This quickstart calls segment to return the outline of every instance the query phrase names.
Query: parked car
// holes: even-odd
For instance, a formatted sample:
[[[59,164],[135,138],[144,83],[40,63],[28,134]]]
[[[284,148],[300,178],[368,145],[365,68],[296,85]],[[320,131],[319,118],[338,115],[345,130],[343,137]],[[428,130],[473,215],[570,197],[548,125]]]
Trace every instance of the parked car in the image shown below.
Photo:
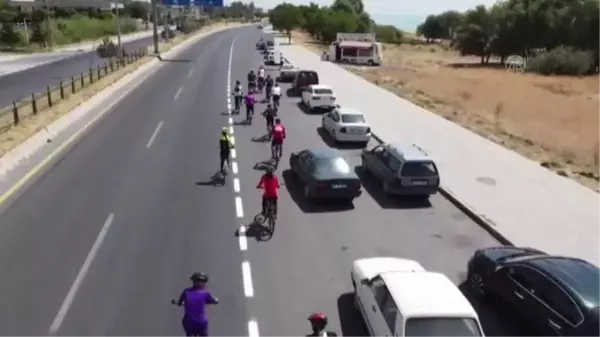
[[[351,277],[355,295],[355,305],[363,317],[372,336],[484,336],[477,313],[462,293],[448,277],[440,273],[427,271],[417,261],[390,257],[377,257],[354,260]]]
[[[296,95],[300,95],[303,89],[310,85],[314,85],[319,84],[319,77],[317,72],[312,70],[308,70],[302,69],[304,70],[298,70],[295,75],[294,79],[292,80],[291,91]]]
[[[361,111],[342,107],[337,107],[322,117],[322,128],[337,142],[355,142],[367,144],[371,137],[371,129]]]
[[[291,64],[287,63],[281,66],[280,71],[279,81],[283,82],[292,81],[294,77],[299,68]]]
[[[309,149],[298,152],[292,153],[290,157],[290,168],[293,173],[304,185],[304,194],[307,199],[344,199],[350,202],[355,198],[361,195],[362,191],[362,187],[359,178],[351,167],[343,157],[340,151],[330,148],[318,148],[316,149]]]
[[[527,319],[531,327],[544,335],[583,336],[599,336],[600,274],[598,267],[582,259],[550,255],[537,249],[517,247],[494,247],[477,250],[468,263],[468,280],[474,294],[482,298],[488,298],[492,295],[507,302],[516,313]]]
[[[301,102],[311,111],[315,111],[316,109],[327,110],[333,110],[336,106],[336,96],[332,88],[328,86],[320,84],[314,84],[306,87],[302,89],[301,98]]]
[[[377,179],[382,181],[383,192],[387,195],[399,195],[426,198],[438,192],[440,181],[439,173],[436,165],[433,159],[422,149],[414,144],[395,143],[393,144],[381,144],[371,149],[364,149],[361,154],[361,165],[363,172],[371,174]]]

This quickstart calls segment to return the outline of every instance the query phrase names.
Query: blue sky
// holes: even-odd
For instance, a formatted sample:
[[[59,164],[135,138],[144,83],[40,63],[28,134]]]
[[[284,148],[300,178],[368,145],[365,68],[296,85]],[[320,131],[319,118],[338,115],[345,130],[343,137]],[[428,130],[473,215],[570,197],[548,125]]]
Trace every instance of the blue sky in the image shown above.
[[[480,4],[491,5],[497,1],[493,0],[413,0],[409,1],[403,0],[362,0],[367,10],[376,22],[383,24],[393,24],[404,30],[414,30],[419,23],[429,14],[442,12],[451,9],[463,11]],[[268,9],[284,1],[270,0],[254,0],[256,6]],[[313,0],[313,2],[323,5],[330,5],[334,0]],[[310,0],[286,0],[295,4],[308,4]]]

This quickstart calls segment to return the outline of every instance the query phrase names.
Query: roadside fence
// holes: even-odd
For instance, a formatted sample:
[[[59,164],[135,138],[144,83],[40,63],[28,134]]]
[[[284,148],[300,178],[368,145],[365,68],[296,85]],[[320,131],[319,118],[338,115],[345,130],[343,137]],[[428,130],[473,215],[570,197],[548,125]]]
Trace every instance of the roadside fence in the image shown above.
[[[55,85],[48,85],[44,91],[36,93],[31,93],[29,96],[13,101],[11,106],[0,109],[0,131],[19,124],[21,120],[29,116],[37,114],[54,106],[63,100],[99,81],[109,75],[136,62],[148,55],[147,48],[140,48],[140,49],[129,52],[120,59],[114,58],[110,58],[102,65],[98,65],[94,68],[90,68],[85,72],[70,77],[70,79],[64,79]]]

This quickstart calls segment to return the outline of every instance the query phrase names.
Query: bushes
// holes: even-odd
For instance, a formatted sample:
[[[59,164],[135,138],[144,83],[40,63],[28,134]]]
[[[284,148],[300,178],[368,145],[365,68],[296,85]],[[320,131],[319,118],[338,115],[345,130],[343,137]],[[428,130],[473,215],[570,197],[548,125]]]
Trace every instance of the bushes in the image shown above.
[[[543,52],[529,59],[527,63],[527,71],[538,73],[544,75],[575,75],[579,76],[589,74],[595,71],[596,62],[594,52],[588,51],[580,51],[570,47],[561,46],[546,52]]]
[[[375,33],[378,40],[385,43],[402,44],[404,36],[403,32],[398,29],[394,26],[390,25],[375,25]]]
[[[56,44],[62,44],[75,43],[86,40],[91,40],[103,37],[109,35],[117,35],[116,18],[112,13],[106,13],[109,15],[104,15],[102,19],[91,19],[87,16],[80,15],[76,15],[68,19],[61,19],[54,21],[53,34],[54,40]],[[135,19],[127,18],[120,18],[121,33],[126,34],[136,31],[137,27],[137,23]]]

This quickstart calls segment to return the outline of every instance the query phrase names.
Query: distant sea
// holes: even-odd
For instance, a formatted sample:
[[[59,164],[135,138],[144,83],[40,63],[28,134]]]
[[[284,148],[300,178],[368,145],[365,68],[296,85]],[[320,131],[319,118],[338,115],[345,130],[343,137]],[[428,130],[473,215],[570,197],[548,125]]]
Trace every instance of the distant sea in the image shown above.
[[[425,19],[426,15],[419,15],[387,14],[382,15],[371,15],[372,18],[376,23],[386,25],[392,25],[398,28],[403,31],[410,32],[415,32],[418,25],[422,23]]]

